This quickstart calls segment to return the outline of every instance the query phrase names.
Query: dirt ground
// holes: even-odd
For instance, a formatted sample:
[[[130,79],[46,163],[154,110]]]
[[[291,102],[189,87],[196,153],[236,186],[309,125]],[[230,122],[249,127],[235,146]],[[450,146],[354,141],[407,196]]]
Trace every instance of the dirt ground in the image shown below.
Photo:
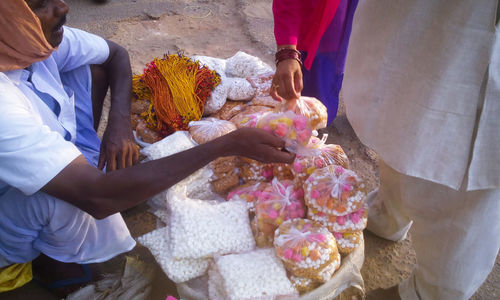
[[[273,24],[270,0],[111,0],[101,6],[89,0],[66,0],[71,9],[67,25],[84,29],[100,35],[119,43],[129,50],[134,72],[141,72],[144,65],[154,57],[169,53],[182,52],[186,55],[206,55],[215,57],[226,58],[241,50],[259,57],[272,66],[274,49]],[[377,238],[366,231],[365,235],[366,259],[362,271],[367,292],[379,287],[385,288],[397,284],[409,275],[416,262],[416,257],[411,245],[411,238],[399,243],[393,243]],[[378,185],[377,155],[359,142],[348,122],[342,104],[339,115],[328,129],[329,137],[328,142],[338,143],[344,148],[352,163],[353,168],[367,180],[371,189]],[[134,238],[154,229],[156,225],[156,218],[147,211],[147,205],[142,205],[123,214]],[[500,257],[492,273],[472,299],[500,299]],[[105,126],[105,118],[100,126]]]

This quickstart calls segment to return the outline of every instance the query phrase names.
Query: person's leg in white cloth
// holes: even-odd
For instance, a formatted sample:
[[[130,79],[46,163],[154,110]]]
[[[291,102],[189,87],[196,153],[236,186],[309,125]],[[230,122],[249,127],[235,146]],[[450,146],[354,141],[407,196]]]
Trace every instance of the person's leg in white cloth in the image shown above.
[[[120,214],[115,214],[99,221],[75,206],[41,192],[35,194],[31,196],[27,196],[12,188],[0,198],[0,250],[0,256],[10,263],[21,263],[28,262],[34,259],[41,253],[61,262],[71,262],[83,264],[103,262],[121,253],[129,251],[135,246],[135,242],[131,236],[127,227]]]
[[[396,240],[404,239],[410,226],[413,245],[417,255],[417,266],[409,278],[399,284],[399,294],[402,299],[433,299],[452,300],[469,299],[485,280],[493,268],[500,245],[500,190],[486,190],[465,192],[465,182],[459,192],[442,185],[402,174],[380,161],[379,165],[381,186],[379,196],[372,195],[371,204],[375,208],[370,212],[368,229],[381,237]]]

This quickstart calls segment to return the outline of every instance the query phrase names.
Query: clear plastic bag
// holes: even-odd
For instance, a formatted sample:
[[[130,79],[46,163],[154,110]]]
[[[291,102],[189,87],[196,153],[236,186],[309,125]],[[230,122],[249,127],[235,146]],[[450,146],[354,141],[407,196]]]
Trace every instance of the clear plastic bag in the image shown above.
[[[338,251],[335,238],[325,227],[318,225],[307,219],[293,219],[284,222],[276,231],[274,240],[274,244],[277,254],[283,261],[287,270],[296,276],[319,280],[324,279],[322,273],[326,267],[334,265],[335,269],[340,265],[340,255]]]
[[[263,244],[272,245],[275,231],[284,221],[296,218],[303,218],[305,215],[305,207],[303,198],[304,194],[302,188],[294,186],[293,182],[289,180],[280,181],[274,178],[271,183],[265,184],[265,188],[261,192],[256,194],[255,206],[258,234],[263,236],[267,242],[263,241]]]
[[[216,257],[215,260],[216,268],[211,268],[211,272],[212,278],[209,278],[209,282],[218,280],[221,284],[211,284],[216,287],[218,297],[223,296],[223,299],[260,299],[264,300],[279,299],[284,296],[293,299],[298,296],[287,276],[283,264],[277,256],[271,247],[266,249],[259,249],[243,253],[233,254]]]
[[[294,109],[295,113],[302,115],[308,118],[311,123],[311,127],[315,130],[327,127],[328,116],[326,106],[319,100],[315,98],[311,97],[307,97],[301,96],[296,102]]]
[[[257,194],[262,192],[266,185],[261,182],[256,182],[258,183],[246,184],[237,187],[229,192],[227,196],[227,201],[244,201],[247,203],[247,207],[250,212],[255,212],[254,203],[257,197]]]
[[[293,163],[292,172],[298,184],[302,185],[305,180],[316,170],[330,165],[339,165],[346,169],[349,168],[349,161],[347,156],[341,147],[341,146],[333,144],[326,144],[327,134],[323,134],[322,140],[312,136],[309,143],[297,156]]]
[[[189,124],[189,131],[194,141],[195,141],[199,144],[203,144],[210,141],[229,133],[237,129],[235,125],[231,122],[214,118],[205,118],[198,121],[191,121]]]
[[[355,172],[337,165],[331,165],[320,169],[316,169],[307,179],[304,183],[305,200],[308,207],[327,214],[337,216],[343,216],[352,213],[361,209],[366,201],[366,187],[363,180],[357,176]]]
[[[367,225],[368,209],[367,203],[359,210],[344,216],[338,216],[326,214],[315,209],[308,209],[307,214],[308,218],[319,223],[328,228],[330,232],[336,232],[340,233],[360,231],[366,228]]]
[[[303,148],[308,144],[312,134],[312,128],[307,118],[301,115],[296,114],[291,111],[287,111],[283,112],[269,112],[260,117],[257,123],[257,128],[261,128],[281,138],[285,141],[285,147],[288,151],[299,154],[302,148]]]

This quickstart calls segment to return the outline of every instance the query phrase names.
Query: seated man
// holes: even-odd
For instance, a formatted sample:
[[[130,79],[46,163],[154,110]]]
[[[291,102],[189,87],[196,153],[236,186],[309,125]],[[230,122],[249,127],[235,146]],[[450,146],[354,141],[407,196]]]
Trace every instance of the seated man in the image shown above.
[[[249,128],[236,131],[213,141],[163,159],[136,165],[138,153],[130,128],[131,69],[127,52],[116,44],[80,30],[63,27],[68,8],[63,0],[10,0],[0,2],[0,105],[3,115],[0,119],[0,272],[13,265],[30,262],[42,253],[56,261],[83,264],[103,262],[134,248],[135,244],[119,212],[143,202],[181,180],[217,157],[233,155],[245,156],[265,162],[292,162],[294,155],[280,150],[283,141],[262,130]],[[92,99],[102,102],[108,83],[111,89],[111,109],[108,126],[101,146],[95,131],[94,117],[98,117],[100,111],[93,115]],[[107,172],[101,172],[106,164]]]

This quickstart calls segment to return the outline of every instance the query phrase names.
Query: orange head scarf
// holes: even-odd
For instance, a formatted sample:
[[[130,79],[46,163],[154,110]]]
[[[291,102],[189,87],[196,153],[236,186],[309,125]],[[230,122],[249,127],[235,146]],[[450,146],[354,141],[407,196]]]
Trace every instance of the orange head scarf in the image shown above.
[[[0,0],[0,72],[25,68],[36,62],[44,60],[50,56],[54,49],[48,42],[44,36],[40,21],[37,16],[33,13],[24,0]]]

